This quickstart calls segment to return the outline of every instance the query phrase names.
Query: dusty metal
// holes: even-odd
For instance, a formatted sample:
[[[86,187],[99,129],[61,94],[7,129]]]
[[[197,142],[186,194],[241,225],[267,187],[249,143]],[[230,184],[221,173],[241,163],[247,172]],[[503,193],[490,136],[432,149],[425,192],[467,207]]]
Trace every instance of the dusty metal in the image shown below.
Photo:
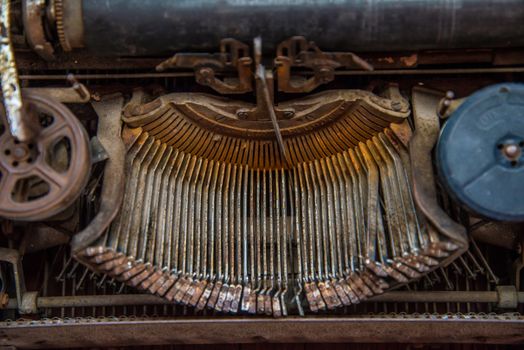
[[[452,114],[465,100],[465,98],[462,98],[458,99],[454,98],[454,93],[450,91],[447,91],[445,97],[440,100],[438,107],[438,114],[440,118],[445,119],[449,118]]]
[[[291,117],[275,116],[289,159],[285,158],[275,137],[274,121],[241,119],[236,111],[254,109],[250,104],[202,95],[174,93],[144,103],[145,94],[136,93],[125,109],[123,139],[126,144],[126,189],[121,210],[108,230],[80,249],[73,243],[77,258],[96,271],[118,281],[163,297],[170,302],[234,314],[240,312],[284,316],[290,306],[302,307],[303,297],[312,312],[355,304],[395,286],[423,276],[454,254],[459,246],[454,240],[428,230],[418,216],[410,189],[408,155],[401,139],[410,134],[401,127],[389,128],[391,123],[404,121],[409,112],[406,102],[392,86],[386,99],[364,91],[331,91],[278,105],[276,109],[295,111]],[[289,258],[292,236],[297,239],[300,261]],[[297,263],[302,267],[295,279],[288,280],[288,269],[294,270]]]
[[[0,26],[1,32],[0,55],[0,67],[3,101],[8,122],[9,130],[14,137],[21,141],[28,141],[32,136],[31,130],[24,119],[22,99],[20,88],[18,80],[18,76],[11,39],[10,28],[10,10],[11,6],[9,0],[4,0],[0,2]]]
[[[52,44],[47,39],[45,34],[43,13],[45,13],[46,4],[46,0],[22,0],[22,11],[25,35],[27,41],[29,45],[39,56],[48,61],[54,60],[54,50]]]
[[[320,85],[334,80],[336,68],[355,68],[370,71],[374,69],[371,65],[353,53],[337,52],[323,52],[312,42],[307,42],[304,37],[293,37],[278,45],[275,61],[279,91],[293,93],[310,92]],[[161,71],[171,68],[194,68],[196,81],[203,85],[209,86],[222,94],[241,93],[252,91],[252,70],[251,66],[253,62],[249,55],[250,51],[248,46],[234,39],[225,39],[221,41],[220,54],[191,54],[179,53],[158,65],[156,70]],[[295,67],[313,69],[313,77],[306,79],[291,75],[291,69]],[[238,75],[236,79],[227,78],[220,81],[216,76],[216,72],[222,72],[229,68],[236,68]],[[261,47],[255,55],[261,56],[262,52]],[[259,61],[254,70],[258,71]],[[228,79],[233,83],[228,83]]]
[[[265,119],[260,115],[269,115],[271,122],[273,126],[278,146],[283,159],[288,166],[290,163],[285,145],[282,136],[275,111],[274,104],[273,94],[270,90],[270,83],[272,90],[273,77],[272,72],[266,71],[266,67],[261,64],[262,52],[262,41],[260,37],[254,39],[254,46],[256,69],[257,99],[257,107],[253,112],[256,119]],[[241,112],[237,111],[238,116],[248,112]]]
[[[425,292],[405,291],[391,291],[387,293],[375,296],[361,302],[417,303],[493,303],[502,308],[515,309],[519,303],[524,303],[524,292],[517,292],[514,286],[499,286],[496,291],[429,291]],[[76,307],[109,307],[143,305],[168,305],[173,303],[163,298],[154,295],[146,294],[118,294],[116,295],[85,295],[57,297],[45,297],[37,296],[34,303],[38,309]],[[8,300],[4,308],[9,309],[18,309],[17,300],[13,298]]]
[[[339,70],[335,71],[335,75],[345,76],[362,75],[403,75],[407,76],[412,75],[433,75],[484,74],[520,73],[524,72],[524,68],[520,67],[510,67],[506,68],[472,68],[450,69],[377,69],[373,71],[343,70]],[[194,76],[194,72],[164,72],[160,73],[122,73],[100,74],[75,74],[76,79],[102,80],[109,79],[113,80],[120,79],[134,79],[157,78],[181,78]],[[62,80],[66,79],[66,75],[60,74],[32,74],[30,75],[24,74],[19,77],[22,80]]]
[[[476,241],[481,242],[511,250],[518,251],[520,248],[520,237],[524,231],[524,224],[507,223],[486,221],[478,219],[472,219],[473,223],[469,228],[469,233]]]
[[[25,233],[18,249],[22,254],[26,254],[43,250],[60,245],[67,244],[71,237],[71,235],[53,227],[43,224],[36,224],[29,228]]]
[[[32,115],[38,116],[34,123],[42,128],[33,142],[23,143],[11,136],[9,132],[4,131],[0,138],[0,170],[2,174],[0,185],[0,216],[16,220],[35,221],[50,217],[66,209],[78,196],[83,189],[89,177],[90,165],[90,157],[87,133],[81,124],[76,118],[64,105],[45,96],[34,92],[26,92],[23,97]],[[67,142],[69,149],[62,157],[57,157],[56,152],[60,152],[58,146],[62,142]],[[1,124],[6,125],[5,118]],[[42,188],[41,183],[46,183]]]
[[[296,93],[310,92],[319,86],[331,82],[335,77],[335,69],[340,68],[351,68],[372,71],[373,67],[368,63],[354,53],[346,52],[324,52],[320,50],[314,42],[308,41],[302,35],[289,38],[278,45],[275,61],[278,83],[278,90],[283,92]],[[295,67],[313,69],[313,76],[306,79],[301,76],[292,75],[291,69]]]
[[[24,271],[22,266],[22,262],[20,254],[18,250],[14,249],[0,247],[0,261],[4,261],[9,263],[12,265],[14,278],[17,305],[22,305],[23,296],[26,291],[25,281],[24,276]]]
[[[62,103],[85,103],[89,102],[91,98],[91,94],[85,85],[80,83],[73,74],[69,74],[66,78],[71,85],[71,87],[29,87],[21,89],[24,92],[33,92],[43,96],[47,96],[53,99]]]
[[[497,306],[501,308],[511,309],[516,308],[518,304],[522,297],[515,287],[511,285],[506,285],[502,286],[497,286],[496,290],[498,295]]]
[[[212,54],[204,54],[178,53],[172,57],[162,62],[156,67],[157,71],[163,71],[172,68],[189,68],[194,70],[197,83],[210,87],[216,91],[223,94],[240,94],[252,91],[252,61],[249,46],[235,39],[228,38],[220,41],[220,52]],[[236,71],[238,77],[220,79],[216,76],[218,72],[222,72],[230,70]]]
[[[22,301],[18,308],[18,312],[23,315],[28,314],[34,314],[38,313],[38,309],[37,302],[38,292],[24,292],[22,295]]]
[[[412,102],[415,127],[415,131],[409,146],[412,166],[413,188],[414,198],[419,208],[425,215],[428,220],[437,230],[455,241],[461,247],[461,251],[465,250],[468,246],[468,242],[465,228],[451,219],[438,204],[437,200],[434,175],[433,173],[431,152],[438,138],[439,131],[438,106],[440,101],[443,97],[441,93],[421,87],[414,87],[412,94]]]
[[[106,99],[99,102],[92,102],[94,108],[100,118],[98,124],[99,130],[97,134],[98,139],[107,153],[109,157],[106,162],[104,176],[104,184],[101,196],[101,201],[99,210],[96,216],[88,226],[74,236],[71,242],[72,250],[76,251],[85,247],[98,238],[110,224],[117,214],[123,199],[125,174],[124,167],[125,147],[120,137],[121,133],[121,123],[120,119],[123,103],[123,97],[119,95],[117,96],[110,96]]]
[[[520,26],[524,16],[524,8],[520,0],[473,0],[465,2],[461,0],[398,0],[393,4],[389,1],[372,0],[363,2],[356,2],[352,0],[264,0],[250,1],[194,0],[189,3],[166,0],[147,2],[140,0],[91,0],[84,3],[82,16],[75,17],[76,22],[84,24],[86,46],[90,54],[102,56],[160,56],[176,52],[192,52],[212,49],[217,42],[233,33],[237,39],[247,42],[257,35],[262,35],[267,42],[266,53],[271,53],[279,42],[294,35],[303,35],[329,51],[378,52],[435,49],[468,49],[473,48],[524,47],[524,30]]]
[[[79,21],[76,19],[82,17],[82,0],[53,0],[49,6],[53,12],[54,16],[54,21],[58,38],[60,45],[64,51],[69,52],[74,48],[78,48],[84,45],[83,41],[84,31],[83,21]]]
[[[281,167],[282,161],[276,142],[274,128],[268,115],[265,120],[240,119],[237,115],[238,110],[250,110],[255,108],[252,104],[213,97],[201,94],[168,94],[148,103],[140,104],[129,104],[124,112],[124,120],[132,127],[138,127],[147,123],[144,131],[153,132],[152,136],[159,137],[182,151],[220,161],[227,160],[230,154],[233,160],[254,168],[264,168],[271,169]],[[339,152],[366,140],[367,135],[383,130],[392,122],[400,122],[406,118],[409,108],[405,100],[391,100],[379,97],[363,90],[334,90],[321,93],[305,98],[278,104],[275,108],[281,132],[290,154],[292,165],[313,160],[318,156],[330,154],[331,150]],[[323,133],[330,136],[321,141],[311,132],[324,127]],[[352,120],[331,126],[333,121],[350,119],[353,113],[358,117],[354,123]],[[171,139],[170,134],[179,130],[185,130],[183,137]],[[231,147],[242,146],[243,153],[235,152]],[[286,118],[283,112],[292,110],[295,112]],[[197,140],[190,140],[189,135],[199,135]],[[155,128],[160,121],[165,127]],[[251,139],[246,142],[239,144],[241,139]],[[363,129],[357,132],[357,124]],[[151,124],[149,120],[159,120]]]

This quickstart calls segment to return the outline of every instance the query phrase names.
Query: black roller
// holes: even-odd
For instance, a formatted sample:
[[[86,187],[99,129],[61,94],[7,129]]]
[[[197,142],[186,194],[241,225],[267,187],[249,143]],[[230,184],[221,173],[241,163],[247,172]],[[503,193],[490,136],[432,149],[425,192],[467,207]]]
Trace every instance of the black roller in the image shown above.
[[[383,51],[446,48],[487,48],[524,46],[524,1],[519,0],[335,0],[83,0],[82,5],[84,28],[84,41],[87,49],[98,55],[167,55],[183,51],[216,51],[221,39],[231,37],[249,43],[258,35],[262,36],[266,52],[273,52],[276,45],[291,36],[302,35],[318,44],[323,50],[352,51]]]
[[[438,142],[437,153],[438,166],[442,180],[449,191],[456,199],[473,212],[492,219],[504,221],[524,221],[524,84],[498,84],[479,91],[469,97],[451,116],[443,128]]]

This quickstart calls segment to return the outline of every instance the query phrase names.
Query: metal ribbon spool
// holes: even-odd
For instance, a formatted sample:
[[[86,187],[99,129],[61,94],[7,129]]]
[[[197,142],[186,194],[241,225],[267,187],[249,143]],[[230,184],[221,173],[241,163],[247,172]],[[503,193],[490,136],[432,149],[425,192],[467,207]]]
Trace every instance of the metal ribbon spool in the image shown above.
[[[524,188],[522,184],[524,177],[524,85],[506,83],[491,86],[473,94],[453,113],[442,129],[437,150],[437,157],[440,174],[446,187],[460,203],[476,214],[496,220],[505,221],[524,221],[524,203],[522,199]]]
[[[24,101],[27,105],[29,113],[27,117],[35,118],[33,125],[37,125],[42,129],[33,141],[21,142],[12,136],[8,130],[4,112],[2,113],[0,131],[0,190],[0,216],[14,220],[35,221],[51,217],[65,209],[78,197],[88,180],[90,165],[90,158],[88,136],[82,125],[70,111],[62,104],[38,93],[28,91],[24,96]]]

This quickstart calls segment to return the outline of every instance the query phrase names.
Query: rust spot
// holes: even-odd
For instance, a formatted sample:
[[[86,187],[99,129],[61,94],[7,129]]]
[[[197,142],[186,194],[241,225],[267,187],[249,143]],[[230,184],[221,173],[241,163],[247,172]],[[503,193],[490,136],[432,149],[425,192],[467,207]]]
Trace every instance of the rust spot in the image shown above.
[[[389,64],[393,64],[394,62],[394,58],[392,57],[382,57],[384,58],[379,58],[378,61],[381,62],[385,62]]]
[[[410,67],[412,67],[416,65],[418,61],[418,56],[417,54],[413,54],[410,56],[405,56],[400,58],[400,62],[401,62],[403,66]]]

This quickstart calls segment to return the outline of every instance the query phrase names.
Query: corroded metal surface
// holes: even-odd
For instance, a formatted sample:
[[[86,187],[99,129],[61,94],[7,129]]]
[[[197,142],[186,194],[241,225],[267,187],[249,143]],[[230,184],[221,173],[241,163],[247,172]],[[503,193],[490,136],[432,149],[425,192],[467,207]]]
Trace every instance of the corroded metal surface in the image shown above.
[[[364,60],[355,54],[350,52],[324,52],[320,50],[314,42],[307,41],[305,37],[299,36],[289,38],[278,45],[276,54],[275,63],[278,79],[278,87],[279,91],[294,93],[303,92],[310,92],[320,85],[330,82],[335,79],[335,69],[340,68],[348,68],[359,69],[367,71],[372,71],[373,67]],[[313,70],[313,76],[307,79],[300,77],[292,76],[291,71],[293,67],[307,68]]]
[[[5,128],[6,123],[5,116],[1,117],[0,124],[4,126],[4,130],[0,136],[0,147],[3,151],[0,155],[0,216],[16,220],[35,221],[45,219],[66,209],[77,198],[84,187],[89,177],[90,157],[87,133],[81,124],[71,112],[62,104],[51,99],[47,96],[34,92],[26,92],[23,97],[36,119],[33,125],[38,125],[41,129],[33,142],[23,143],[14,138]]]
[[[31,135],[27,125],[24,124],[22,110],[22,100],[17,71],[14,58],[14,54],[10,37],[10,1],[6,0],[0,1],[0,27],[1,31],[0,56],[0,67],[3,102],[9,123],[9,128],[12,135],[22,141],[27,141]]]
[[[275,137],[274,126],[268,115],[265,120],[252,120],[242,118],[242,112],[249,111],[254,108],[251,104],[213,97],[202,94],[169,94],[144,104],[129,104],[124,111],[124,121],[131,127],[141,127],[150,135],[161,142],[187,153],[212,160],[229,162],[254,168],[267,169],[282,168],[283,162]],[[275,108],[285,145],[288,150],[292,165],[328,156],[354,147],[386,128],[392,122],[402,122],[409,115],[409,107],[405,100],[392,100],[378,97],[366,91],[358,90],[334,90],[313,95],[309,97],[278,104]]]
[[[97,136],[100,143],[108,155],[108,159],[105,165],[104,180],[104,186],[101,195],[100,207],[98,212],[89,225],[75,235],[71,242],[73,251],[84,248],[98,238],[109,226],[117,214],[122,202],[124,194],[124,181],[126,175],[124,171],[124,161],[126,152],[125,147],[120,137],[122,125],[120,118],[123,105],[123,98],[119,93],[115,96],[98,102],[93,102],[93,107],[99,117],[98,130]]]
[[[284,161],[275,138],[271,120],[241,120],[235,111],[251,106],[203,95],[171,94],[143,104],[138,96],[125,108],[124,119],[128,126],[124,129],[123,138],[128,150],[126,158],[126,190],[121,211],[107,232],[87,248],[76,251],[77,257],[92,268],[117,280],[180,304],[227,313],[244,313],[286,316],[289,307],[301,308],[307,304],[310,311],[330,310],[360,302],[392,287],[419,278],[434,269],[459,248],[456,242],[427,227],[415,209],[409,182],[409,157],[402,140],[411,135],[407,123],[390,129],[391,122],[402,123],[408,115],[407,103],[395,92],[389,100],[364,91],[331,91],[276,107],[296,111],[291,118],[278,121],[283,140],[289,152],[289,162]]]
[[[45,21],[44,14],[46,10],[46,0],[22,0],[22,6],[24,29],[26,38],[29,45],[39,56],[48,61],[54,60],[54,51],[53,44],[49,42],[46,36]]]
[[[413,106],[415,126],[415,133],[410,146],[410,152],[412,164],[413,176],[414,197],[420,209],[428,219],[430,223],[447,236],[455,241],[465,249],[468,243],[465,228],[457,222],[453,221],[439,205],[437,201],[437,193],[432,166],[433,162],[431,152],[438,138],[439,132],[439,121],[437,113],[439,104],[443,96],[438,92],[420,87],[413,88]]]
[[[220,53],[211,54],[199,53],[201,54],[179,53],[157,65],[156,70],[163,71],[170,68],[189,68],[194,69],[196,81],[200,84],[210,87],[216,91],[223,94],[239,94],[252,91],[252,76],[253,74],[251,66],[253,62],[249,54],[250,50],[248,46],[237,40],[229,38],[220,41]],[[215,74],[230,70],[236,70],[237,77],[232,79],[219,79]]]

